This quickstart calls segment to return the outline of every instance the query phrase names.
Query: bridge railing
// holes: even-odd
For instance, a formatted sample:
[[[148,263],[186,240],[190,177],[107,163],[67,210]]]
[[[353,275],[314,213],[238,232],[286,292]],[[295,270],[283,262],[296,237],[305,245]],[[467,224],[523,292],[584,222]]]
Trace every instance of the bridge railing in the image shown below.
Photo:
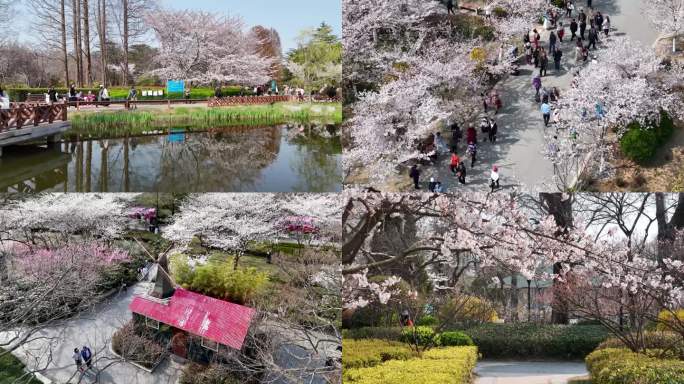
[[[17,103],[11,105],[9,109],[0,109],[0,132],[4,132],[13,129],[20,129],[27,126],[37,126],[44,123],[52,123],[56,121],[67,121],[67,105],[63,103],[50,105],[46,104],[34,104]]]
[[[218,98],[212,98],[208,100],[208,107],[216,107],[236,105],[241,105],[268,104],[278,102],[286,102],[294,100],[294,97],[281,95],[277,96],[234,96]]]

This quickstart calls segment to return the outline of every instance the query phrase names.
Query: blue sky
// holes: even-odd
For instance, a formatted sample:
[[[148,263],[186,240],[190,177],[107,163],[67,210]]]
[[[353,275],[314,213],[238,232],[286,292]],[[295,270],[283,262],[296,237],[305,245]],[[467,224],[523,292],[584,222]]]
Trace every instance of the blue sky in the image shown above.
[[[280,33],[284,53],[296,46],[296,37],[302,29],[319,26],[321,22],[325,22],[333,27],[335,34],[341,37],[341,0],[336,0],[161,0],[162,5],[177,9],[195,9],[228,13],[232,15],[240,15],[249,27],[257,25],[274,28]]]
[[[276,29],[280,35],[284,53],[296,46],[296,38],[301,30],[318,26],[322,21],[332,26],[335,34],[341,37],[341,0],[335,0],[159,0],[163,6],[175,9],[192,9],[240,15],[248,27],[259,25]],[[30,17],[22,0],[18,8],[22,38],[31,39],[25,35],[25,27]]]

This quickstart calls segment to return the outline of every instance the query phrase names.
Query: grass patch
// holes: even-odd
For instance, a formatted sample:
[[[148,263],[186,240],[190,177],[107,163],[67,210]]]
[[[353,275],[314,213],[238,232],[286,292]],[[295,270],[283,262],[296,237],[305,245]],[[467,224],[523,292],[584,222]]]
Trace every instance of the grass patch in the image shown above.
[[[182,128],[188,131],[204,131],[220,127],[247,126],[267,126],[288,123],[306,123],[320,121],[338,124],[342,122],[342,113],[341,104],[316,104],[277,103],[269,105],[253,105],[215,108],[181,107],[170,109],[100,112],[78,112],[69,115],[72,127],[64,136],[69,139],[74,139],[78,137],[103,138],[111,138],[140,135],[153,131],[161,130],[167,132],[172,128]]]
[[[24,369],[25,365],[11,353],[9,353],[0,357],[0,384],[10,384],[14,383],[29,384],[41,384],[41,382],[32,375],[28,377],[24,377],[25,372]],[[0,348],[0,355],[5,351]],[[22,376],[22,380],[18,380]]]

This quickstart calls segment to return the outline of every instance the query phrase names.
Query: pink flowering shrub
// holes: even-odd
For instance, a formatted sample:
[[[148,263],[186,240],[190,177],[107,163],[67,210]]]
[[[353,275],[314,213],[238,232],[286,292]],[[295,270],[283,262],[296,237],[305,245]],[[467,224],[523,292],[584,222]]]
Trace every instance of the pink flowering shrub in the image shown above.
[[[281,228],[285,231],[289,233],[304,234],[311,234],[318,233],[319,229],[315,222],[315,220],[313,217],[305,216],[290,216],[284,218],[280,223]]]
[[[130,260],[130,256],[127,251],[109,247],[98,243],[72,244],[54,249],[30,249],[26,247],[15,247],[14,252],[15,267],[18,274],[33,280],[40,280],[59,275],[69,278],[94,278],[109,269]]]
[[[156,218],[157,214],[156,209],[154,208],[138,207],[133,207],[128,213],[128,217],[134,219],[142,220],[143,219],[147,221],[152,220],[150,219]]]

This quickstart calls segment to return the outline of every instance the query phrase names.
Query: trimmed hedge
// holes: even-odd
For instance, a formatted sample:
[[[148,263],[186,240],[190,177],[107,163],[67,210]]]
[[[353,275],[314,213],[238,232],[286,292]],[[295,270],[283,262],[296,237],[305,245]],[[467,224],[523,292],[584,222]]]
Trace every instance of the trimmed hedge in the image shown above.
[[[606,330],[602,326],[558,325],[522,324],[486,324],[464,330],[466,334],[470,336],[482,355],[487,358],[543,358],[582,359],[596,348],[608,335]]]
[[[411,344],[415,344],[421,346],[425,346],[430,344],[436,341],[436,334],[432,327],[425,326],[419,326],[415,327],[405,327],[401,334],[400,341]]]
[[[347,383],[370,384],[405,384],[409,383],[438,384],[448,383],[457,384],[464,384],[470,382],[477,358],[477,347],[450,347],[430,350],[424,353],[422,358],[416,358],[404,361],[393,360],[368,368],[343,369],[343,381]]]
[[[406,344],[376,339],[371,339],[351,340],[343,339],[343,357],[342,361],[344,369],[367,367],[371,367],[390,360],[406,360],[417,356]]]
[[[180,99],[185,96],[181,93],[167,93],[165,88],[159,87],[137,86],[138,94],[138,100],[176,99]],[[48,88],[9,88],[7,91],[9,96],[12,101],[25,101],[28,94],[43,94],[48,92]],[[199,87],[190,89],[190,97],[193,99],[207,99],[213,97],[215,91],[213,88]],[[108,89],[110,98],[114,100],[127,98],[129,92],[129,88],[123,87],[113,87]],[[240,94],[242,88],[238,86],[222,87],[222,96],[235,96]],[[156,97],[150,96],[142,96],[142,90],[163,90],[165,95]],[[82,91],[84,95],[90,91],[96,95],[100,89],[96,87],[90,88],[85,88],[77,88],[77,91]],[[60,94],[67,94],[68,88],[58,87],[54,89]],[[243,90],[243,95],[251,95],[254,93],[250,90]]]
[[[371,338],[389,340],[398,341],[401,339],[402,331],[402,327],[360,327],[362,328],[344,329],[342,330],[343,339],[366,339]]]
[[[671,332],[654,332],[645,332],[643,336],[645,348],[649,350],[649,355],[684,360],[684,341],[679,334]],[[601,343],[596,349],[621,348],[626,348],[626,345],[620,340],[614,337],[610,337]]]
[[[586,357],[585,361],[588,369],[591,374],[593,384],[669,384],[684,383],[684,361],[652,358],[642,354],[638,354],[626,349],[607,348],[595,351]]]
[[[448,332],[443,332],[437,336],[437,344],[444,347],[451,346],[471,346],[475,345],[471,337],[464,333],[459,331],[450,331]]]

